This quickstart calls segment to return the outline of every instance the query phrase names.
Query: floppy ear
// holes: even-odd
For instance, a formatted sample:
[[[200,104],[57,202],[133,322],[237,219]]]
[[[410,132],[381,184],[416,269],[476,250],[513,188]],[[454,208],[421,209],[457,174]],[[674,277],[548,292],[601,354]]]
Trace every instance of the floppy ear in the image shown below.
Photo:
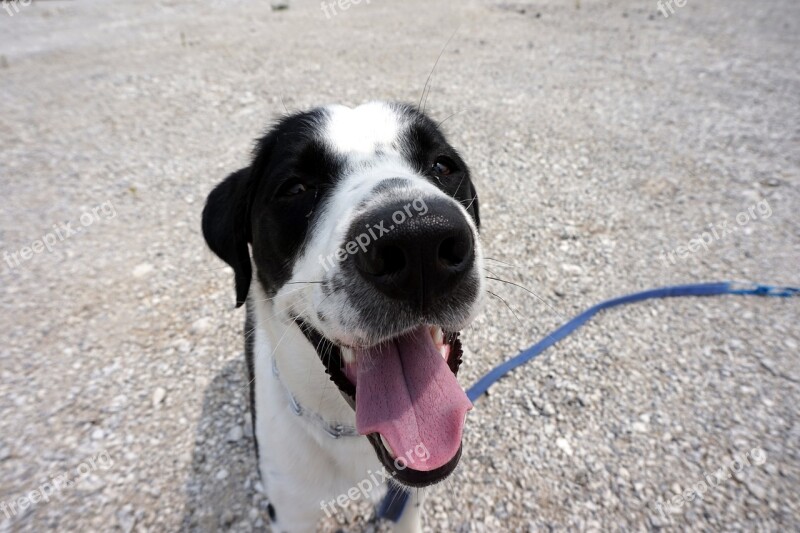
[[[242,306],[246,301],[252,277],[252,268],[248,246],[252,241],[252,232],[250,220],[250,209],[252,186],[251,172],[249,166],[229,176],[210,193],[202,217],[202,230],[207,243],[213,252],[233,268],[235,275],[236,299],[236,308]]]

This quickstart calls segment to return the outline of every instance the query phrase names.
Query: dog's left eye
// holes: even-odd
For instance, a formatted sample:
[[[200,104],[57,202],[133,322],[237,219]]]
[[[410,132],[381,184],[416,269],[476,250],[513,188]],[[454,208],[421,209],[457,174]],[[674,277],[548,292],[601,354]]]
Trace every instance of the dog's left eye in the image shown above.
[[[282,186],[279,190],[277,195],[283,197],[287,197],[300,195],[308,190],[307,186],[301,182],[292,180],[288,182]]]
[[[453,163],[446,158],[441,157],[436,160],[432,165],[432,169],[435,174],[441,176],[449,176],[453,171],[454,167]]]

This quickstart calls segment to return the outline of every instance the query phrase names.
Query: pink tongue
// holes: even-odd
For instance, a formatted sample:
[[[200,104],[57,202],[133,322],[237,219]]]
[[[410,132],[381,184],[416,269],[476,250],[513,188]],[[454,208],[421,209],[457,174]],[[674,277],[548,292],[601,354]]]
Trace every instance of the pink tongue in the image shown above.
[[[358,370],[356,384],[356,428],[361,435],[380,433],[389,444],[395,458],[402,458],[410,469],[418,471],[431,471],[443,466],[454,458],[460,446],[465,415],[473,406],[433,342],[427,327],[423,327],[391,342],[369,349],[357,351]]]

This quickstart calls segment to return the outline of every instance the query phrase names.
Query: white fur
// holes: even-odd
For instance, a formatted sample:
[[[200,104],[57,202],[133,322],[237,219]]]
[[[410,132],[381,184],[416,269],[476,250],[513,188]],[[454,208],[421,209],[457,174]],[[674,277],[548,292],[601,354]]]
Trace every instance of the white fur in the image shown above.
[[[382,102],[372,102],[353,109],[339,105],[331,106],[327,108],[329,119],[323,132],[324,138],[333,149],[351,158],[360,156],[371,157],[377,149],[388,149],[397,141],[399,132],[403,126],[403,120],[390,106]]]

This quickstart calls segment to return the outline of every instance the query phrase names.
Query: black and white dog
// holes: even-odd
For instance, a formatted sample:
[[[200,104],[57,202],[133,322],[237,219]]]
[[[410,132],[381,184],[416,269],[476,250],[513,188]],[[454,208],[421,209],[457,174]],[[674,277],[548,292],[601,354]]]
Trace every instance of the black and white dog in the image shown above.
[[[460,458],[463,426],[471,404],[455,377],[462,358],[458,332],[470,323],[482,307],[484,296],[483,256],[478,235],[479,216],[477,195],[466,165],[432,120],[411,106],[371,102],[356,108],[331,106],[285,117],[257,143],[251,166],[232,174],[210,193],[203,215],[203,233],[211,249],[234,269],[237,305],[247,304],[246,351],[251,383],[251,406],[259,465],[276,531],[312,532],[323,513],[365,492],[361,488],[387,478],[407,487],[422,487],[439,482],[453,472]],[[420,531],[418,490],[396,529],[403,531]]]

